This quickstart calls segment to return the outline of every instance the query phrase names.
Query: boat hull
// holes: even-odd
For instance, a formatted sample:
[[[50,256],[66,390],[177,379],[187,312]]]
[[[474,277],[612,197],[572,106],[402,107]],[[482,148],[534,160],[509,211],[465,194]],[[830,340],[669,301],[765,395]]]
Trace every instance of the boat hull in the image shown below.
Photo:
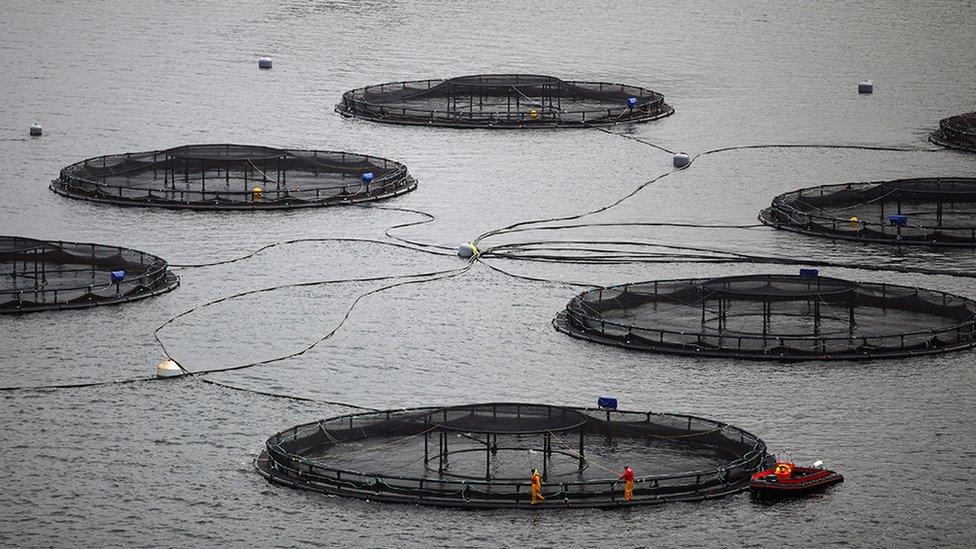
[[[843,475],[833,471],[795,468],[794,472],[795,476],[785,479],[779,478],[773,473],[768,474],[760,473],[754,476],[750,483],[750,490],[758,495],[788,497],[802,495],[817,491],[844,480]]]

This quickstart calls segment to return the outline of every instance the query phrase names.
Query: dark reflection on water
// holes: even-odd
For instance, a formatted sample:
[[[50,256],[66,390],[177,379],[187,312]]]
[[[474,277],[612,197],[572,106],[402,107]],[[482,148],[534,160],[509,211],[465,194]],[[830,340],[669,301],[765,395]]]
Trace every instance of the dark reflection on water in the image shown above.
[[[674,117],[617,131],[690,154],[745,144],[860,144],[917,149],[913,152],[818,149],[751,149],[710,154],[587,222],[677,221],[698,224],[752,224],[774,194],[812,185],[904,177],[976,174],[976,155],[929,150],[925,137],[941,117],[971,109],[974,5],[965,2],[846,4],[739,2],[731,4],[552,2],[537,4],[398,2],[95,3],[70,1],[11,3],[0,22],[4,74],[0,90],[0,223],[3,234],[124,244],[184,264],[236,257],[270,242],[316,236],[381,238],[390,225],[420,220],[415,213],[356,208],[254,214],[177,212],[107,207],[59,198],[45,187],[64,165],[96,155],[205,142],[236,142],[355,151],[403,160],[420,182],[419,190],[389,203],[432,213],[436,221],[395,231],[399,236],[453,247],[486,231],[520,221],[573,214],[604,206],[670,168],[670,156],[640,143],[595,131],[492,132],[393,127],[340,118],[331,111],[344,90],[377,82],[487,72],[543,72],[566,78],[628,82],[663,92],[676,109]],[[618,512],[472,513],[349,501],[269,486],[250,464],[269,433],[343,409],[260,397],[187,380],[78,390],[0,393],[6,488],[0,494],[0,543],[7,545],[367,545],[371,546],[646,545],[967,545],[972,535],[970,485],[976,478],[972,354],[865,364],[781,364],[673,358],[587,344],[556,333],[548,322],[579,287],[512,279],[478,264],[464,276],[400,289],[364,299],[337,336],[300,357],[214,378],[236,386],[383,407],[520,399],[585,405],[604,393],[617,396],[624,407],[695,413],[734,422],[805,461],[821,458],[844,473],[848,481],[808,501],[755,505],[747,496]],[[304,280],[404,274],[458,267],[457,260],[363,244],[320,243],[277,248],[244,262],[184,271],[181,289],[150,301],[116,308],[0,318],[0,380],[4,386],[140,378],[162,357],[150,334],[162,321],[197,304],[240,291]],[[218,305],[179,320],[161,333],[174,355],[196,371],[294,352],[332,328],[357,296],[377,284],[346,283],[274,292]],[[617,226],[517,233],[496,237],[488,245],[545,240],[637,241],[846,263],[916,266],[974,271],[974,253],[874,246],[822,240],[766,229],[641,228]],[[495,261],[493,265],[525,275],[594,284],[759,272],[795,272],[794,266],[666,263],[600,266]],[[976,284],[965,278],[830,268],[830,276],[918,285],[973,296]],[[871,78],[875,94],[856,95],[857,81]],[[257,71],[260,55],[273,56],[274,70]],[[45,127],[40,140],[25,136],[35,120]]]

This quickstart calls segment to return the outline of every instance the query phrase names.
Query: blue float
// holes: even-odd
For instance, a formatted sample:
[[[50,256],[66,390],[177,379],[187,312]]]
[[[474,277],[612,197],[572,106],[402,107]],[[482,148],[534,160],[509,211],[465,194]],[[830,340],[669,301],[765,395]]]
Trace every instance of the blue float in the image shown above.
[[[111,281],[114,283],[118,283],[122,282],[125,278],[125,274],[126,274],[124,270],[117,271],[111,271]]]
[[[630,97],[627,101],[627,104],[630,109],[636,108],[638,104],[638,99],[634,97]]]
[[[683,168],[689,165],[691,161],[690,156],[683,151],[678,153],[673,156],[673,163],[674,167],[679,168]]]
[[[802,277],[819,277],[819,270],[814,268],[801,268],[799,271],[799,275]]]
[[[890,215],[889,220],[891,224],[899,227],[903,227],[907,225],[908,221],[908,216],[901,214],[894,215]]]
[[[363,183],[368,184],[372,182],[374,178],[374,174],[371,172],[367,172],[362,174],[361,179]]]
[[[616,410],[618,403],[616,398],[610,397],[604,397],[602,396],[598,398],[597,404],[599,408],[609,410]]]

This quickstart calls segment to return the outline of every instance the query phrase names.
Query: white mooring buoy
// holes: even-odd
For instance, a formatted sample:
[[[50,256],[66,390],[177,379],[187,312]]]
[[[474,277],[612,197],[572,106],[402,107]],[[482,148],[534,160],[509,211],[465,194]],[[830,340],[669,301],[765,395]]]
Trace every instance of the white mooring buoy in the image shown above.
[[[683,168],[690,164],[690,156],[686,153],[682,151],[674,155],[673,159],[673,163],[674,167],[679,168]]]
[[[35,123],[30,126],[29,131],[30,136],[41,136],[42,134],[42,126],[39,124]]]
[[[858,84],[858,94],[873,94],[873,83],[870,81],[863,81]]]
[[[261,69],[272,69],[272,59],[269,57],[261,57],[258,61],[258,67]]]
[[[458,248],[457,255],[462,258],[467,259],[471,258],[475,256],[479,253],[477,247],[472,243],[462,243]]]
[[[178,376],[183,374],[182,368],[173,360],[168,357],[156,366],[156,376],[159,378],[165,378]]]

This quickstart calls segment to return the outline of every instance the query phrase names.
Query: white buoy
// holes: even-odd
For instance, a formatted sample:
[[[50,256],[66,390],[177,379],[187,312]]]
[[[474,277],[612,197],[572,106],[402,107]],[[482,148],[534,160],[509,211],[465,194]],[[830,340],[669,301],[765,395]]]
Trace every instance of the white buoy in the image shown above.
[[[261,57],[258,61],[258,67],[261,69],[272,69],[272,59],[269,57]]]
[[[679,168],[683,168],[690,164],[690,156],[686,153],[682,151],[674,155],[673,159],[673,163],[674,167]]]
[[[462,258],[467,259],[471,258],[479,254],[477,247],[472,243],[462,243],[458,248],[457,255]]]
[[[29,131],[30,136],[41,136],[42,134],[42,126],[36,123],[35,123],[30,126]]]
[[[858,84],[858,94],[873,94],[873,83],[870,81],[863,81]]]
[[[160,378],[175,377],[183,374],[182,368],[173,360],[168,357],[156,366],[156,376]]]

